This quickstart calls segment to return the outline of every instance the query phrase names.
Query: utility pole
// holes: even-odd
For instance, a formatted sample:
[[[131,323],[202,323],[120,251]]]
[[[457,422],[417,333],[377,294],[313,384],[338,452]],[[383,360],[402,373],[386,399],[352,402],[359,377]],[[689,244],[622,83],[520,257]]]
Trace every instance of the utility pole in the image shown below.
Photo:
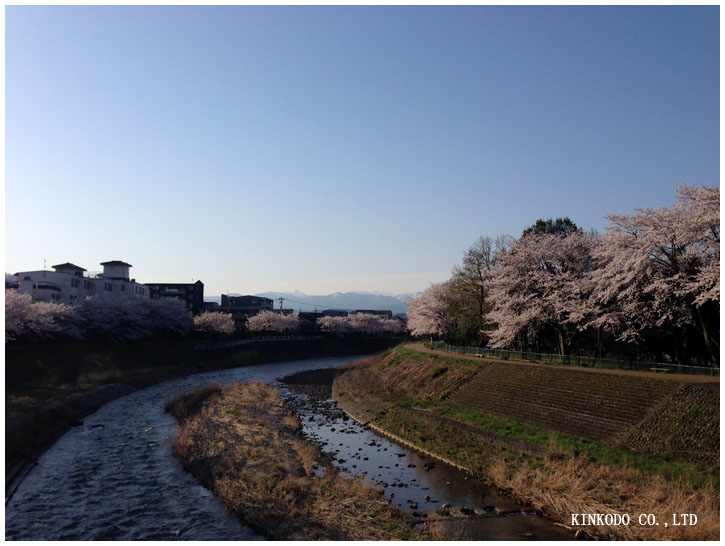
[[[284,309],[283,308],[283,304],[284,298],[282,297],[279,298],[280,306],[280,310]]]

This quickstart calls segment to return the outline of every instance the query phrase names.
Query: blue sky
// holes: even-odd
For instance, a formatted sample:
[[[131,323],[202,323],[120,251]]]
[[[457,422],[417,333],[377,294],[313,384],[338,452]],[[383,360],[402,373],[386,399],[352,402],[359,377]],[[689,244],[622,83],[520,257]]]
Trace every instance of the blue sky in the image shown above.
[[[67,261],[98,271],[101,260],[120,259],[130,262],[138,282],[181,282],[202,279],[206,295],[297,289],[308,293],[365,290],[399,293],[419,290],[444,279],[478,235],[516,234],[541,217],[569,216],[581,227],[604,230],[607,213],[629,213],[636,207],[671,205],[679,183],[719,185],[719,7],[181,7],[10,7],[6,8],[6,271],[30,270]]]

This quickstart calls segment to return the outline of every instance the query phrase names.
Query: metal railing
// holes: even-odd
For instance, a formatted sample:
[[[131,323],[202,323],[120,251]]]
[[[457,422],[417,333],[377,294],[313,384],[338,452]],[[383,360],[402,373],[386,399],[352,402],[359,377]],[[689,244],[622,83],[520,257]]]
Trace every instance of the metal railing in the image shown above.
[[[559,365],[595,368],[640,371],[652,371],[669,373],[720,376],[720,367],[686,366],[675,364],[649,361],[594,357],[577,355],[568,355],[564,356],[556,354],[463,346],[453,346],[441,341],[435,341],[429,344],[432,349],[504,360],[515,360]]]
[[[321,335],[311,336],[263,336],[231,341],[223,342],[195,343],[194,350],[205,350],[227,348],[239,346],[261,341],[275,341],[298,340],[316,340],[321,339]]]

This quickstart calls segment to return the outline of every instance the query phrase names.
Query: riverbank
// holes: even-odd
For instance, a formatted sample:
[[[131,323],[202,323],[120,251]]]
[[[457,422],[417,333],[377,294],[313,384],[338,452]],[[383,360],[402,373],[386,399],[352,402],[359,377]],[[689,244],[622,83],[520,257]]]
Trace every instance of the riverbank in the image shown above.
[[[307,358],[374,353],[400,342],[390,338],[325,338],[316,340],[263,341],[239,347],[194,352],[194,342],[184,340],[164,340],[152,342],[120,343],[61,343],[30,345],[6,345],[5,457],[6,503],[18,480],[22,478],[38,457],[70,428],[82,424],[83,419],[109,402],[132,392],[167,380],[192,374],[237,367]]]
[[[571,513],[628,514],[635,520],[628,526],[590,526],[577,528],[603,538],[636,539],[716,539],[719,534],[719,393],[708,386],[699,386],[655,377],[638,378],[617,374],[589,374],[573,369],[528,367],[524,364],[486,362],[480,359],[453,358],[399,347],[389,353],[346,365],[333,384],[333,395],[341,407],[353,417],[465,469],[487,483],[507,491],[558,522],[571,525]],[[699,522],[693,526],[672,526],[672,513],[696,513]],[[655,514],[660,525],[639,525],[637,519],[640,514]]]
[[[235,384],[223,390],[212,387],[198,391],[168,406],[180,422],[179,435],[173,445],[174,453],[186,468],[244,521],[270,538],[277,540],[378,540],[430,538],[424,532],[414,529],[405,516],[393,507],[379,491],[365,484],[364,480],[344,478],[324,460],[318,448],[300,434],[301,424],[298,417],[284,404],[277,391],[264,383]]]

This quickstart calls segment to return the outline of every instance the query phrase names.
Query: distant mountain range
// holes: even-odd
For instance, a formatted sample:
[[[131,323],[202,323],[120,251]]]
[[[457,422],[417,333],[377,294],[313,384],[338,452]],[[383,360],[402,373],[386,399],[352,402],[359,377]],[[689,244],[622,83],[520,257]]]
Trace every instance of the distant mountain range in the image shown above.
[[[335,309],[348,311],[365,309],[370,310],[390,310],[393,314],[406,313],[408,301],[419,294],[406,294],[396,295],[374,292],[357,292],[335,293],[327,295],[308,295],[298,291],[294,291],[290,293],[280,292],[269,292],[259,293],[254,295],[274,299],[275,308],[279,308],[279,297],[284,298],[284,307],[293,309],[297,311],[306,311],[310,312],[316,310]],[[206,297],[205,301],[214,301],[219,302],[221,297]]]

